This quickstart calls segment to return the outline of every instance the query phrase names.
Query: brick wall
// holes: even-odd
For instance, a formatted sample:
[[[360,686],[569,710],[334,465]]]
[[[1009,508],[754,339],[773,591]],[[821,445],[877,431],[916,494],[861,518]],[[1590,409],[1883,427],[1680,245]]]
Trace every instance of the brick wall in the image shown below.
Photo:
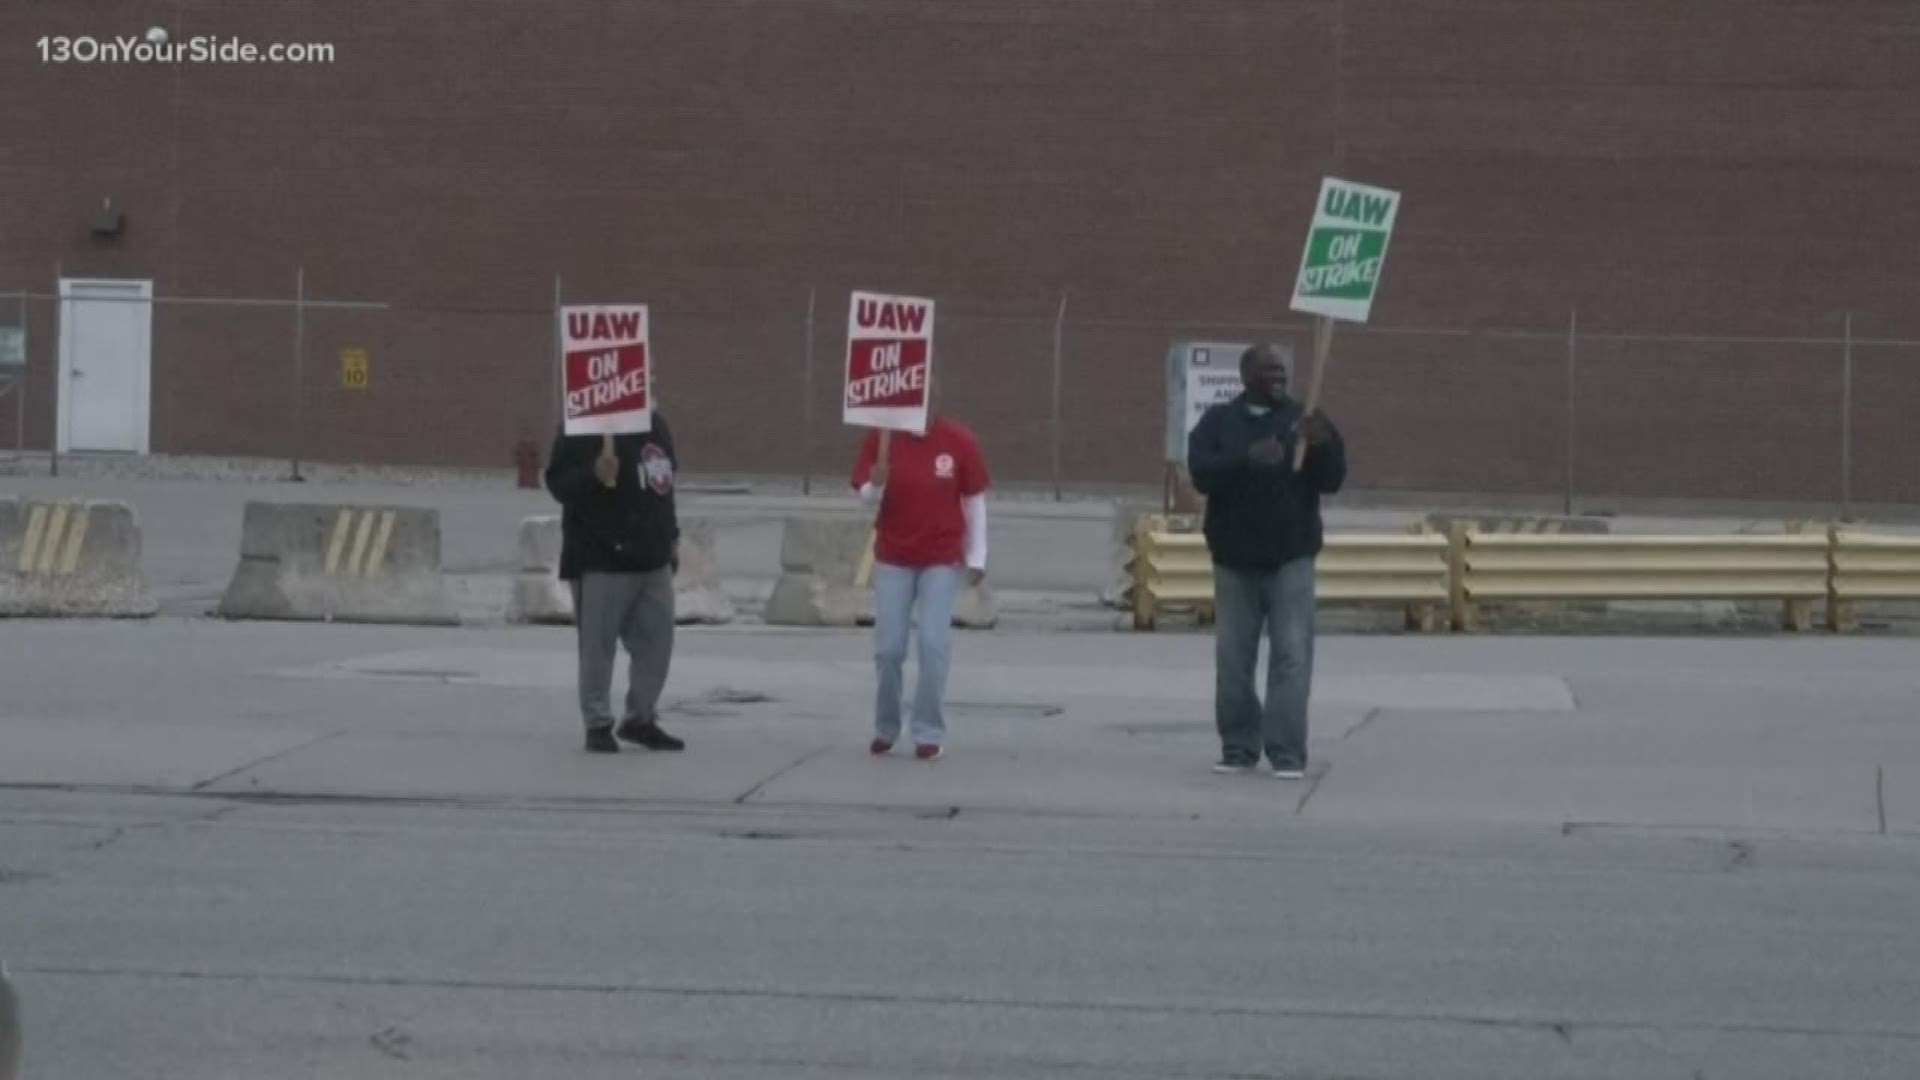
[[[1070,483],[1158,480],[1163,355],[1169,339],[1280,319],[1319,176],[1332,170],[1407,193],[1375,323],[1450,331],[1536,329],[1542,334],[1341,334],[1328,405],[1353,437],[1357,485],[1551,493],[1565,476],[1565,328],[1572,313],[1593,333],[1801,338],[1837,336],[1848,312],[1863,337],[1919,339],[1920,10],[1883,0],[974,0],[294,1],[171,0],[172,32],[335,44],[337,62],[320,66],[42,65],[32,44],[47,33],[138,34],[155,19],[152,3],[19,1],[0,11],[9,135],[0,149],[0,289],[52,290],[56,274],[153,277],[160,295],[288,296],[301,266],[309,296],[386,301],[386,312],[309,312],[303,375],[294,381],[287,311],[160,306],[154,322],[154,449],[505,467],[515,439],[548,434],[553,278],[575,299],[652,302],[664,397],[694,468],[795,472],[811,448],[815,467],[837,472],[852,448],[836,409],[846,290],[879,287],[940,297],[940,401],[979,428],[1000,477],[1043,481],[1051,473],[1053,313],[1068,293],[1060,458]],[[1577,471],[1586,492],[1819,499],[1837,490],[1840,349],[1825,344],[1594,340],[1579,349]],[[1873,345],[1856,356],[1856,497],[1920,501],[1920,450],[1905,421],[1920,400],[1920,349]],[[49,440],[55,307],[36,304],[31,441]],[[372,353],[372,390],[340,390],[337,353],[348,344]],[[97,244],[85,228],[101,196],[128,213],[125,237]],[[816,295],[813,396],[806,395],[808,293]],[[12,445],[11,408],[0,407],[0,447]]]

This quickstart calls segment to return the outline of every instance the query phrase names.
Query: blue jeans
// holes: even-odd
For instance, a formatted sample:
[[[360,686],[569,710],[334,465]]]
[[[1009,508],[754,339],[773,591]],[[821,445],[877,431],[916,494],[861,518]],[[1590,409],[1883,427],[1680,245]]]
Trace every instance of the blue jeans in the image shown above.
[[[965,575],[959,566],[912,569],[876,562],[873,572],[876,662],[878,674],[875,735],[890,742],[898,740],[902,725],[903,665],[906,660],[916,601],[918,608],[918,677],[912,715],[912,729],[915,745],[943,746],[945,734],[943,703],[951,662],[951,629],[955,603]]]
[[[1251,766],[1260,760],[1262,749],[1274,767],[1304,768],[1308,759],[1308,708],[1313,667],[1316,599],[1313,558],[1291,561],[1275,572],[1254,572],[1215,566],[1216,658],[1216,720],[1224,761]],[[1271,642],[1264,707],[1256,691],[1255,672],[1263,630]]]

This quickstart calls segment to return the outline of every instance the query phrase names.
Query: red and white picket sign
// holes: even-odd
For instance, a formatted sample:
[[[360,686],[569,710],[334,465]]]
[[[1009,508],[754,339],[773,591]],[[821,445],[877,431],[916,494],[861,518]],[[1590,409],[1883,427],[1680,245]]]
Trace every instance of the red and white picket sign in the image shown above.
[[[928,299],[856,291],[852,296],[849,312],[846,382],[843,398],[843,421],[849,425],[924,433],[929,420],[935,302]]]
[[[649,431],[652,417],[650,322],[647,305],[581,305],[561,309],[565,387],[565,430],[568,435],[614,435]]]

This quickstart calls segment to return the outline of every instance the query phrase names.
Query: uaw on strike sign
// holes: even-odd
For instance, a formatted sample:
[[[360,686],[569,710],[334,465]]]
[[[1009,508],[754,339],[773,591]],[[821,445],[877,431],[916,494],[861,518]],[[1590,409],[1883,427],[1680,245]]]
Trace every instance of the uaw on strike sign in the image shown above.
[[[565,430],[568,435],[623,434],[651,430],[651,381],[648,308],[644,305],[567,306],[561,310],[565,385]]]
[[[933,300],[855,291],[849,311],[847,368],[842,420],[845,424],[924,433],[927,427],[930,396],[934,309]]]
[[[1399,192],[1325,177],[1302,257],[1291,309],[1350,322],[1366,323],[1377,292],[1400,201]]]

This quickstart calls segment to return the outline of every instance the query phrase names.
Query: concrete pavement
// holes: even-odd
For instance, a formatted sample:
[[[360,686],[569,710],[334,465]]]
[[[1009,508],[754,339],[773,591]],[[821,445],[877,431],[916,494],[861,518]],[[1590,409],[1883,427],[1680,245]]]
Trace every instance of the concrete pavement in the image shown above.
[[[684,629],[667,697],[687,754],[584,756],[571,706],[569,631],[233,624],[162,618],[149,624],[0,624],[0,945],[29,999],[29,1075],[962,1077],[1086,1074],[1150,1077],[1911,1077],[1920,1066],[1920,730],[1911,646],[1902,641],[1324,638],[1309,782],[1211,775],[1209,646],[1203,637],[997,633],[961,639],[950,757],[932,766],[864,753],[871,680],[862,633]]]
[[[1260,820],[1294,816],[1491,824],[1793,829],[1881,835],[1919,828],[1908,762],[1920,760],[1920,731],[1911,713],[1920,688],[1907,641],[1325,638],[1313,698],[1318,783],[1222,785],[1204,769],[1213,754],[1210,642],[1203,636],[996,634],[962,637],[952,685],[954,744],[940,767],[886,770],[863,753],[872,677],[864,633],[683,628],[667,691],[672,714],[702,753],[684,760],[639,757],[626,772],[573,752],[571,630],[427,630],[163,620],[147,625],[64,623],[4,626],[7,727],[0,751],[0,783],[222,793],[274,792],[480,801],[614,799],[902,809],[940,808]]]

